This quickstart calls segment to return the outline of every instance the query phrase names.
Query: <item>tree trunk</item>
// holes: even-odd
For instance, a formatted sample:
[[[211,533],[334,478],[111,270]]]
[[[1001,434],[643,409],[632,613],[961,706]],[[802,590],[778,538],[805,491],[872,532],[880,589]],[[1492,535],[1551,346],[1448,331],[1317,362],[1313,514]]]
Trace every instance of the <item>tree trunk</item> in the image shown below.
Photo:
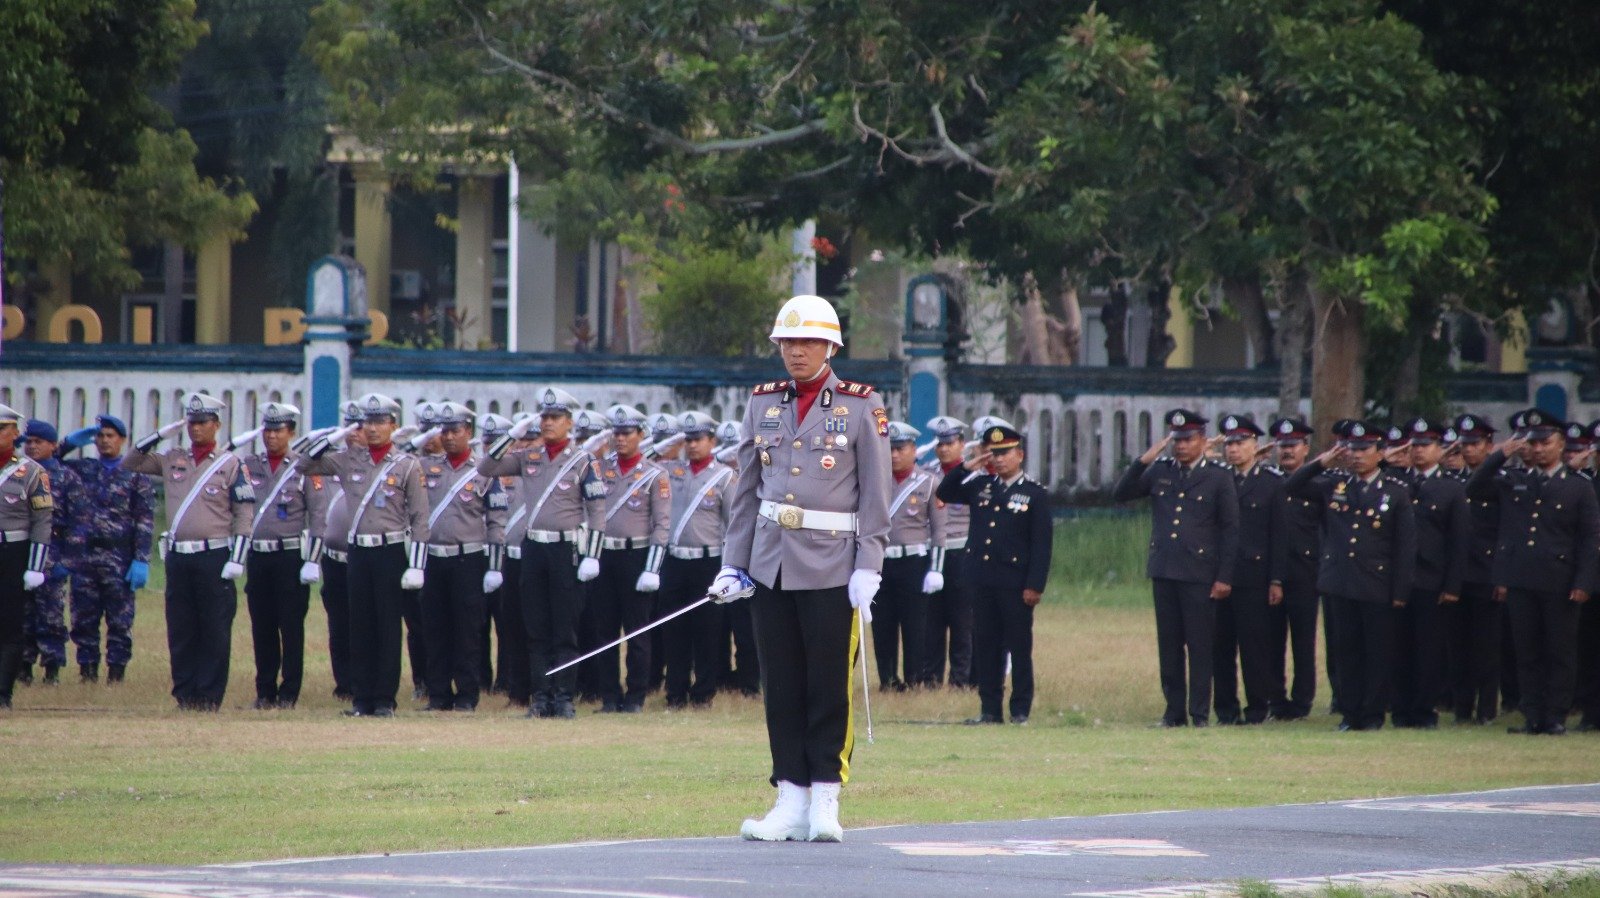
[[[1223,279],[1223,293],[1238,312],[1255,359],[1255,367],[1269,367],[1276,364],[1278,356],[1274,344],[1274,330],[1268,315],[1260,277],[1243,278]]]
[[[1151,311],[1151,323],[1147,341],[1146,368],[1165,368],[1167,360],[1176,348],[1176,342],[1169,332],[1167,326],[1171,316],[1170,298],[1172,290],[1171,282],[1164,277],[1147,291],[1146,299]]]
[[[1420,364],[1423,341],[1423,333],[1408,333],[1405,337],[1405,354],[1394,379],[1391,406],[1391,418],[1397,423],[1419,414],[1420,381],[1421,377]]]
[[[1101,318],[1106,331],[1105,344],[1107,355],[1107,365],[1111,367],[1127,367],[1129,363],[1126,338],[1127,320],[1130,286],[1125,283],[1119,285],[1109,293],[1109,298],[1101,310]]]
[[[1280,417],[1298,416],[1303,388],[1305,358],[1312,316],[1312,300],[1304,274],[1298,273],[1278,287],[1279,325],[1275,335],[1279,365],[1278,413]]]
[[[1316,313],[1313,347],[1312,394],[1313,425],[1318,433],[1329,435],[1333,421],[1342,418],[1359,418],[1364,406],[1364,379],[1363,362],[1365,343],[1362,307],[1355,301],[1322,296],[1312,287],[1313,307]]]
[[[1022,343],[1019,362],[1023,364],[1047,365],[1052,363],[1049,342],[1048,317],[1044,309],[1042,295],[1036,278],[1032,272],[1024,273],[1021,285],[1024,300],[1020,312],[1022,330],[1021,339]]]
[[[1065,365],[1075,365],[1082,362],[1083,320],[1076,279],[1064,268],[1059,274],[1059,285],[1055,293],[1058,299],[1059,309],[1062,324],[1061,335],[1058,345],[1063,350],[1061,363]]]

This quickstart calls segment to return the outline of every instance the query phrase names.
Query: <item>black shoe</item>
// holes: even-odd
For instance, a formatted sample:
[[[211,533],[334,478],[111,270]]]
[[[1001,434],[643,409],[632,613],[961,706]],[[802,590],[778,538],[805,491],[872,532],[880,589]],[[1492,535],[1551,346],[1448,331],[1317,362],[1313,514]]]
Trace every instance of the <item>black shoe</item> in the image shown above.
[[[297,698],[280,698],[276,706],[280,710],[293,710],[297,704]]]
[[[1564,736],[1567,732],[1567,728],[1564,723],[1558,722],[1554,722],[1544,725],[1541,729],[1541,734],[1555,736]]]
[[[1341,732],[1352,732],[1361,731],[1362,727],[1358,724],[1343,721],[1338,724],[1337,730]]]
[[[388,707],[382,707],[374,710],[369,716],[380,718],[391,718],[395,716],[395,709]]]
[[[1024,725],[1028,723],[1029,719],[1029,715],[1025,714],[1012,714],[1010,722],[1015,725]]]
[[[1209,726],[1209,721],[1204,718],[1194,718],[1191,724],[1196,728],[1204,728]]]
[[[1161,728],[1181,728],[1187,726],[1187,721],[1183,719],[1177,719],[1163,718],[1157,726]]]
[[[80,678],[82,682],[87,683],[99,682],[99,663],[80,664]]]
[[[619,708],[620,713],[624,713],[633,714],[642,713],[643,709],[643,702],[625,702]]]
[[[126,664],[108,664],[106,680],[107,683],[119,683],[125,681]]]
[[[34,681],[33,665],[30,663],[22,665],[19,669],[14,682],[21,685],[27,686],[31,686]]]
[[[985,714],[976,717],[967,719],[962,722],[966,725],[977,725],[1000,724],[1005,723],[999,715]]]
[[[349,701],[353,699],[353,694],[347,689],[336,687],[332,694],[336,700],[345,701]]]
[[[1507,734],[1515,734],[1536,735],[1543,732],[1543,728],[1537,725],[1528,723],[1521,724],[1523,725],[1508,727]]]
[[[449,703],[430,701],[425,708],[426,711],[439,712],[447,712],[453,710],[453,702]]]
[[[597,710],[597,713],[617,713],[621,711],[621,705],[620,701],[614,700],[607,700],[602,702],[600,706]]]
[[[277,708],[278,704],[277,699],[261,698],[257,698],[252,705],[252,710],[272,710]]]
[[[43,669],[42,685],[49,686],[57,686],[60,682],[59,677],[60,665],[54,664],[46,664]]]
[[[421,701],[426,700],[428,696],[426,687],[421,685],[415,685],[413,690],[412,697],[412,701]]]
[[[460,713],[475,713],[477,707],[476,703],[468,703],[456,702],[453,706],[453,710]]]
[[[1236,725],[1240,723],[1240,718],[1235,715],[1224,716],[1218,715],[1216,722],[1220,726],[1225,726]]]
[[[1580,721],[1574,728],[1574,732],[1593,732],[1600,731],[1600,723],[1586,718]]]

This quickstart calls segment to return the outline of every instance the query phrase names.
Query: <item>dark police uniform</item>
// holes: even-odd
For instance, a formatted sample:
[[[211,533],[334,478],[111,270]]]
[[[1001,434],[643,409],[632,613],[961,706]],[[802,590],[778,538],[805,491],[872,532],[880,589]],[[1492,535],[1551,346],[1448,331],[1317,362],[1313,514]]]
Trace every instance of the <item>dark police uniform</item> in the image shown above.
[[[1459,601],[1440,608],[1448,673],[1447,693],[1457,722],[1489,723],[1498,716],[1502,669],[1503,603],[1494,601],[1493,561],[1499,536],[1500,505],[1495,497],[1468,495],[1469,527],[1466,558]],[[1496,430],[1483,416],[1465,413],[1457,418],[1453,427],[1459,441],[1492,440]],[[1473,472],[1464,468],[1453,475],[1464,484]]]
[[[1213,647],[1214,703],[1218,723],[1263,723],[1270,714],[1272,693],[1271,620],[1268,598],[1275,557],[1273,546],[1283,530],[1282,475],[1277,468],[1254,460],[1243,474],[1231,466],[1239,507],[1239,539],[1230,596],[1216,602],[1217,620]],[[1247,415],[1227,415],[1220,424],[1228,443],[1264,434]],[[1238,681],[1241,670],[1247,705],[1241,710],[1238,694]]]
[[[1471,522],[1463,482],[1436,466],[1430,471],[1409,470],[1403,477],[1412,490],[1417,534],[1417,554],[1409,603],[1395,612],[1394,696],[1390,716],[1394,726],[1431,728],[1437,724],[1437,704],[1443,692],[1441,678],[1444,669],[1442,612],[1446,595],[1459,602],[1470,543]],[[1404,425],[1413,442],[1442,439],[1446,426],[1418,418]]]
[[[1341,729],[1366,730],[1382,728],[1390,701],[1394,622],[1393,609],[1408,602],[1416,552],[1415,521],[1410,492],[1405,483],[1377,469],[1368,480],[1347,472],[1323,478],[1324,464],[1313,459],[1285,481],[1286,492],[1320,501],[1323,507],[1323,532],[1318,589],[1335,601],[1338,632]],[[1347,429],[1347,440],[1370,444],[1379,442],[1379,429],[1358,421]]]
[[[49,476],[42,467],[24,454],[21,445],[15,445],[7,457],[0,461],[0,708],[11,707],[14,684],[22,667],[24,646],[23,622],[31,592],[44,584],[52,533],[53,505]],[[7,406],[0,405],[0,424],[19,430],[15,437],[20,444],[21,415]]]
[[[38,460],[49,476],[54,506],[50,565],[44,585],[33,591],[25,628],[24,681],[31,680],[31,666],[36,657],[44,666],[44,683],[59,683],[59,669],[65,664],[67,635],[65,609],[72,573],[65,559],[82,553],[80,532],[75,524],[90,511],[84,505],[83,486],[75,471],[67,467],[54,456]],[[43,421],[29,420],[23,438],[38,438],[49,444],[59,443],[59,435],[54,427]]]
[[[1271,629],[1269,658],[1271,685],[1270,714],[1281,721],[1308,717],[1314,702],[1317,679],[1316,646],[1318,612],[1317,565],[1320,554],[1321,505],[1316,502],[1278,490],[1282,511],[1273,544],[1273,582],[1282,589],[1283,601],[1268,608]],[[1307,441],[1314,430],[1299,418],[1275,420],[1269,429],[1276,442]],[[1292,667],[1285,661],[1292,656]]]
[[[1600,731],[1600,602],[1591,597],[1590,601],[1583,603],[1579,613],[1578,630],[1577,675],[1574,696],[1574,709],[1582,715],[1576,729],[1583,731]],[[1600,420],[1582,426],[1587,447],[1591,448],[1600,443]],[[1588,479],[1600,497],[1600,480],[1592,467],[1586,467],[1579,473]]]
[[[973,669],[980,701],[980,715],[972,722],[1001,723],[1006,655],[1011,657],[1012,689],[1008,708],[1013,724],[1028,721],[1034,696],[1032,647],[1034,606],[1024,601],[1023,590],[1043,591],[1050,570],[1053,522],[1047,489],[1020,472],[1009,483],[992,474],[972,472],[960,467],[948,472],[938,486],[937,497],[948,503],[969,506],[969,552],[964,571],[973,603],[974,619]],[[1021,436],[1012,428],[995,426],[979,436],[990,451],[1020,446]]]
[[[1150,496],[1152,525],[1146,573],[1151,579],[1155,607],[1161,684],[1165,702],[1164,725],[1183,726],[1189,719],[1197,726],[1209,725],[1216,609],[1210,593],[1214,583],[1231,584],[1237,558],[1239,505],[1233,477],[1225,467],[1203,459],[1186,468],[1167,456],[1147,466],[1136,458],[1112,490],[1115,501],[1127,501]],[[1173,432],[1203,432],[1207,419],[1183,408],[1167,414],[1166,424]]]
[[[1506,589],[1525,725],[1518,730],[1533,733],[1562,733],[1572,704],[1575,679],[1579,603],[1570,598],[1573,590],[1594,594],[1600,567],[1600,508],[1592,484],[1560,463],[1552,471],[1507,469],[1505,455],[1498,450],[1492,453],[1466,483],[1469,496],[1498,498],[1501,512],[1500,537],[1494,564],[1494,581]],[[1541,409],[1525,411],[1522,421],[1531,434],[1559,432],[1562,422]]]

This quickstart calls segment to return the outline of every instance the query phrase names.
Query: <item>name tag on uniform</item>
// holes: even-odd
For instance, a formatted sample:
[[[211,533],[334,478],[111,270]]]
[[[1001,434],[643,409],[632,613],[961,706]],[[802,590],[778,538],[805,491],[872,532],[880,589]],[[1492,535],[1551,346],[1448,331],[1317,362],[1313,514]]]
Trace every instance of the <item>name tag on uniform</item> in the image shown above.
[[[759,426],[764,429],[776,429],[781,426],[781,422],[773,419],[765,419],[760,422]]]

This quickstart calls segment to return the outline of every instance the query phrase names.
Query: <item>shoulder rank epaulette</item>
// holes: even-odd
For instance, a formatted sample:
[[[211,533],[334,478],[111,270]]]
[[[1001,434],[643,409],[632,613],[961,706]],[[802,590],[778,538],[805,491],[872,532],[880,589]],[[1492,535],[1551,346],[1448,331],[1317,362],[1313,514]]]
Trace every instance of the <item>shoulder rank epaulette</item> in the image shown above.
[[[867,397],[871,395],[873,391],[873,387],[869,385],[856,382],[841,380],[838,385],[838,391],[851,395],[859,397]]]
[[[1261,467],[1266,471],[1272,474],[1281,476],[1283,473],[1281,468],[1275,465],[1265,464]]]
[[[762,395],[782,392],[788,389],[790,384],[788,380],[760,384],[752,390],[752,395]]]

